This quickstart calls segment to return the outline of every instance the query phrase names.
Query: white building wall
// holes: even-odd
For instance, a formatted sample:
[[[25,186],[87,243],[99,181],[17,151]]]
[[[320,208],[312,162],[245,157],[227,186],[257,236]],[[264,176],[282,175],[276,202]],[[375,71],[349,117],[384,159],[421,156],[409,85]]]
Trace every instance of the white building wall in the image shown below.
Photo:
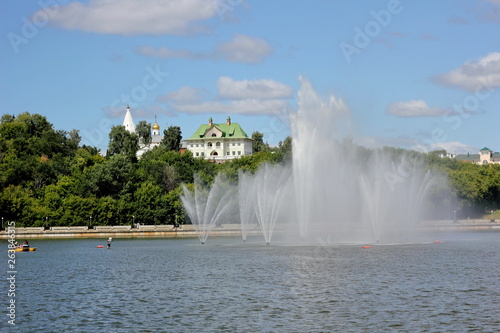
[[[194,157],[203,157],[208,159],[223,160],[232,159],[252,154],[252,143],[250,139],[230,139],[213,137],[201,140],[192,140],[186,141],[187,149],[192,152]],[[217,152],[216,156],[210,154]]]

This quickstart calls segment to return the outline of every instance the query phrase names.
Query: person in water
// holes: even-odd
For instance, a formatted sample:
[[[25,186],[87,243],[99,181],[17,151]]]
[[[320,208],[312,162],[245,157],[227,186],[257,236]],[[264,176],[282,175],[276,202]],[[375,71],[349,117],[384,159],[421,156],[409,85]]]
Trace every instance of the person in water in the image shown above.
[[[22,245],[22,247],[29,247],[29,244],[27,240],[26,239]]]
[[[110,249],[112,240],[112,237],[109,237],[107,243],[107,248]]]

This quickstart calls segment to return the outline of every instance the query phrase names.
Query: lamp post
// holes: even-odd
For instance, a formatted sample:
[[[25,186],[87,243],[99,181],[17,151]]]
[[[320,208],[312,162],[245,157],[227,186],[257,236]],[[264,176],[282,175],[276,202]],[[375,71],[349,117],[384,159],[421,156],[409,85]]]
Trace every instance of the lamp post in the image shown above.
[[[454,218],[453,222],[456,223],[457,223],[456,214],[456,210],[454,210]]]
[[[4,228],[4,217],[1,217],[2,225],[2,231]]]
[[[92,216],[90,216],[90,228],[92,228]]]
[[[46,217],[45,230],[48,230],[48,217]]]
[[[135,217],[133,214],[132,219],[133,217],[133,224],[132,222],[134,228],[135,226]]]

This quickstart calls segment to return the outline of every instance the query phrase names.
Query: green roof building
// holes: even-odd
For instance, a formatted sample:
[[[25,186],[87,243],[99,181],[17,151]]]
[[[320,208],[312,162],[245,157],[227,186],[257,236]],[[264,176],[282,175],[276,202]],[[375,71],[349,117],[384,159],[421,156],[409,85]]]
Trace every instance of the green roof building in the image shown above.
[[[252,141],[238,123],[232,123],[229,116],[225,123],[214,124],[211,117],[207,124],[200,125],[193,135],[185,140],[186,148],[193,153],[193,156],[212,160],[219,163],[243,156],[252,154]]]
[[[464,154],[456,155],[456,159],[480,165],[495,164],[500,164],[500,152],[494,152],[487,147],[485,147],[479,151],[479,154]]]

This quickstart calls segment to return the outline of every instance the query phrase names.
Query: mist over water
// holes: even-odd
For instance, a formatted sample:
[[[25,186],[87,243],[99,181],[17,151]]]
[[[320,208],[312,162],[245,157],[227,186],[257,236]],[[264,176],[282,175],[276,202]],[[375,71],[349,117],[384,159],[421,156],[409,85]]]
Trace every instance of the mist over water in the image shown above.
[[[293,147],[293,161],[286,165],[263,164],[255,174],[239,172],[239,184],[225,190],[231,193],[230,198],[221,194],[218,177],[210,189],[195,185],[194,195],[186,189],[182,199],[191,220],[204,235],[199,239],[203,244],[215,221],[230,211],[226,206],[235,197],[239,200],[239,214],[231,214],[241,219],[230,223],[241,223],[242,235],[246,241],[248,227],[256,223],[260,226],[265,242],[270,244],[275,228],[288,235],[288,241],[307,243],[405,243],[419,241],[417,227],[423,216],[427,216],[430,199],[434,200],[437,192],[443,194],[447,192],[444,177],[429,168],[418,154],[387,149],[369,150],[354,144],[351,135],[352,124],[348,108],[342,100],[332,96],[321,98],[314,90],[310,82],[301,78],[301,88],[298,93],[298,110],[290,116]],[[238,191],[238,195],[232,195],[233,191]]]
[[[246,229],[243,225],[247,225],[256,219],[267,244],[271,242],[273,233],[276,223],[280,220],[288,220],[286,213],[290,204],[291,171],[289,166],[263,164],[254,175],[252,175],[240,172],[239,177],[240,205],[240,212],[244,212],[241,222],[242,228]]]
[[[229,223],[228,218],[234,216],[234,207],[238,204],[235,199],[236,193],[236,189],[234,185],[230,183],[224,175],[218,174],[211,186],[206,186],[199,175],[194,175],[194,191],[192,192],[184,185],[184,193],[181,197],[182,202],[192,223],[195,227],[198,236],[201,243],[204,244],[206,241],[210,232],[217,226],[223,223]]]

